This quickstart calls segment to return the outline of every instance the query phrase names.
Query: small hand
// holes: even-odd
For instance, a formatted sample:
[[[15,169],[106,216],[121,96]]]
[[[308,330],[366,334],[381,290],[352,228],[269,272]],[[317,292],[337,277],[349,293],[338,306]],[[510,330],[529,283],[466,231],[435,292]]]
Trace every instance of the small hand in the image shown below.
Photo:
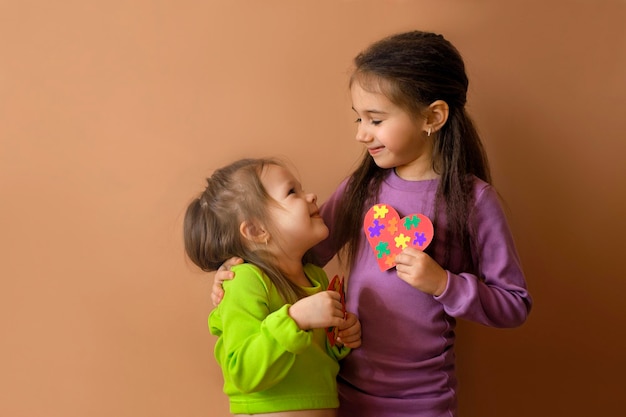
[[[411,247],[407,247],[399,254],[395,258],[397,275],[401,279],[422,292],[436,296],[441,295],[445,290],[447,286],[447,272],[435,261],[427,254]]]
[[[226,280],[230,280],[234,278],[234,272],[230,271],[230,268],[235,265],[243,263],[243,259],[235,257],[230,258],[222,264],[214,274],[214,280],[211,295],[211,299],[215,307],[222,301],[224,295],[224,291],[222,286],[222,282]]]
[[[346,316],[343,324],[339,326],[339,331],[337,341],[347,347],[352,349],[357,348],[361,345],[361,327],[360,322],[355,314],[347,311]]]
[[[303,298],[302,298],[289,307],[289,314],[301,330],[307,330],[319,328],[324,328],[343,325],[344,321],[344,315],[342,307],[340,294],[335,291],[325,291]]]

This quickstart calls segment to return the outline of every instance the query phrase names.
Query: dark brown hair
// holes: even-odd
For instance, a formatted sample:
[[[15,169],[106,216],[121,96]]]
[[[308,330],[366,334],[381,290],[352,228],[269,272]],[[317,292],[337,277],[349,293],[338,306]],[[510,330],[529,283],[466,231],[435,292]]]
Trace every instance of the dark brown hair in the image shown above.
[[[227,260],[232,257],[239,257],[259,267],[274,283],[285,302],[292,303],[305,296],[303,290],[289,280],[276,265],[276,258],[267,251],[246,241],[240,233],[240,224],[244,221],[260,222],[266,227],[271,229],[267,207],[273,201],[266,191],[260,179],[263,169],[269,165],[286,166],[276,159],[265,159],[241,159],[215,171],[207,181],[206,189],[188,205],[184,219],[183,234],[186,253],[193,263],[205,271],[215,271]]]
[[[358,82],[361,87],[369,91],[382,93],[392,102],[416,117],[434,101],[443,99],[449,106],[448,120],[435,136],[433,154],[433,169],[440,177],[435,207],[445,209],[448,225],[445,240],[458,239],[465,251],[469,247],[469,234],[467,223],[467,212],[472,200],[472,174],[487,182],[491,181],[489,166],[480,138],[471,119],[465,109],[468,82],[462,57],[455,47],[441,35],[427,32],[413,31],[390,36],[373,44],[354,58],[355,68],[349,83]],[[363,213],[367,203],[374,203],[382,182],[388,171],[377,166],[369,154],[365,154],[359,166],[349,177],[345,193],[342,197],[332,233],[351,265],[355,258],[361,233],[362,218],[353,213]]]

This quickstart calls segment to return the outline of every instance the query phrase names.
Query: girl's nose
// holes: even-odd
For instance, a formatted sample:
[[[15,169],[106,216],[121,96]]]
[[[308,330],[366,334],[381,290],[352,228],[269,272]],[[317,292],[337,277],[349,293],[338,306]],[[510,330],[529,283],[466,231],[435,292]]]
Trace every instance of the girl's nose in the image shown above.
[[[355,139],[359,142],[365,143],[371,141],[371,136],[367,131],[367,130],[363,125],[362,123],[359,123],[357,130]]]
[[[309,202],[316,203],[317,201],[317,195],[313,193],[308,193],[307,197]]]

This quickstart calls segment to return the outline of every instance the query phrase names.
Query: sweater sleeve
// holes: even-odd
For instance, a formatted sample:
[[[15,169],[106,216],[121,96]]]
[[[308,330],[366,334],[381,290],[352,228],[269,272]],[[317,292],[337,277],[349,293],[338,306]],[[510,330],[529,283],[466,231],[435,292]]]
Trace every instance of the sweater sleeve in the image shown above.
[[[532,306],[532,300],[526,286],[525,279],[510,229],[495,190],[486,184],[478,193],[473,211],[470,216],[472,236],[472,257],[478,261],[478,276],[467,272],[455,274],[448,271],[448,284],[446,290],[436,299],[443,304],[445,311],[451,316],[469,320],[493,327],[515,327],[524,323]]]
[[[261,274],[259,270],[248,265],[235,266],[237,279],[224,282],[225,295],[222,301],[209,317],[210,332],[221,337],[218,342],[220,349],[216,354],[223,369],[224,377],[229,379],[239,390],[246,393],[264,390],[273,386],[282,380],[289,372],[294,362],[296,355],[308,347],[312,341],[312,333],[301,330],[288,314],[290,305],[286,304],[272,312],[270,298],[278,295],[271,293],[268,279]]]

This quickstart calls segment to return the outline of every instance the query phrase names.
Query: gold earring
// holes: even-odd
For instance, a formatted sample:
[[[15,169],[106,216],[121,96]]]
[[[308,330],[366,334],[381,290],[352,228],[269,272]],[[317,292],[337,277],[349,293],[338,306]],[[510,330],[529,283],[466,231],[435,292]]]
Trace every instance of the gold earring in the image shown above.
[[[430,126],[428,127],[427,136],[430,137],[432,131],[432,127]]]

